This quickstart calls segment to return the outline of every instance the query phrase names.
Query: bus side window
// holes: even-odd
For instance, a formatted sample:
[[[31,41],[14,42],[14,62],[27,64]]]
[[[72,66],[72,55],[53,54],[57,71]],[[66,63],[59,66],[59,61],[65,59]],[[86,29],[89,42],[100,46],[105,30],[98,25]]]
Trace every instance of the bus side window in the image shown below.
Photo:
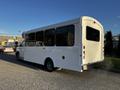
[[[68,32],[68,46],[72,46],[74,43],[74,36],[73,32]]]
[[[26,35],[26,41],[25,39],[26,43],[25,41],[25,46],[35,46],[35,37],[36,39],[35,35],[36,37],[35,33],[30,33]]]
[[[45,40],[44,43],[45,41],[45,46],[54,46],[55,44],[55,29],[48,29],[50,30],[46,30],[45,33]]]
[[[74,25],[70,25],[68,26],[60,27],[56,29],[56,46],[73,46],[74,44],[74,32],[75,28]]]
[[[28,41],[35,41],[35,35],[36,37],[35,33],[31,33],[29,34],[28,35]]]
[[[44,32],[42,31],[38,31],[40,32],[36,32],[36,38],[37,44],[36,42],[37,46],[43,46],[44,42]]]

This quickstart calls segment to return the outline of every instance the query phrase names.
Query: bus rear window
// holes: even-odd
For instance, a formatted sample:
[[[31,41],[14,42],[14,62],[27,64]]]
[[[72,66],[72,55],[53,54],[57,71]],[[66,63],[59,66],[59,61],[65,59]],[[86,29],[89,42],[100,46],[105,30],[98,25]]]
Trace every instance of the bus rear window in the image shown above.
[[[87,25],[86,32],[86,36],[87,40],[94,41],[95,41],[99,42],[100,38],[100,32],[97,30],[88,26]]]

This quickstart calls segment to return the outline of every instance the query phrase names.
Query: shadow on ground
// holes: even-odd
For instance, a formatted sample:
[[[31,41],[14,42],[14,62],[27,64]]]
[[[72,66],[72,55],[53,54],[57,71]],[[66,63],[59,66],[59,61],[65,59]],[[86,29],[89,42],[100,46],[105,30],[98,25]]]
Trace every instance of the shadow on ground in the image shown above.
[[[13,54],[9,53],[2,53],[4,54],[0,54],[0,60],[12,63],[16,64],[27,67],[38,70],[41,69],[39,70],[44,70],[44,67],[42,65],[29,62],[21,60],[20,61],[16,59],[15,54],[11,53]]]

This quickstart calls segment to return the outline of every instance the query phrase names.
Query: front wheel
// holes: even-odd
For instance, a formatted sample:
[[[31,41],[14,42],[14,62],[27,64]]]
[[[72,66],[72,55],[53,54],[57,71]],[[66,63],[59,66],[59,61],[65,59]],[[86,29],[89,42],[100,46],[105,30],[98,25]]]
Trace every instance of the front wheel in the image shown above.
[[[49,72],[52,72],[54,69],[54,65],[52,60],[50,59],[49,59],[45,61],[45,65],[44,65],[46,70]]]
[[[19,52],[16,52],[16,59],[19,60],[20,60],[20,56]]]

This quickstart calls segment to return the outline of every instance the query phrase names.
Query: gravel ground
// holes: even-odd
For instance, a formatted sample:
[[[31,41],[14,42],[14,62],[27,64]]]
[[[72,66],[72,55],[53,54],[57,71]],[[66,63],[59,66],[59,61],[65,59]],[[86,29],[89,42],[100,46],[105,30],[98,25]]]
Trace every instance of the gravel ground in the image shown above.
[[[12,55],[0,55],[0,90],[120,90],[120,74],[110,72],[99,70],[92,69],[88,71],[82,73],[65,70],[55,71],[51,73],[44,71],[41,66],[36,65],[29,63],[20,61],[16,61],[14,55],[10,54]]]

